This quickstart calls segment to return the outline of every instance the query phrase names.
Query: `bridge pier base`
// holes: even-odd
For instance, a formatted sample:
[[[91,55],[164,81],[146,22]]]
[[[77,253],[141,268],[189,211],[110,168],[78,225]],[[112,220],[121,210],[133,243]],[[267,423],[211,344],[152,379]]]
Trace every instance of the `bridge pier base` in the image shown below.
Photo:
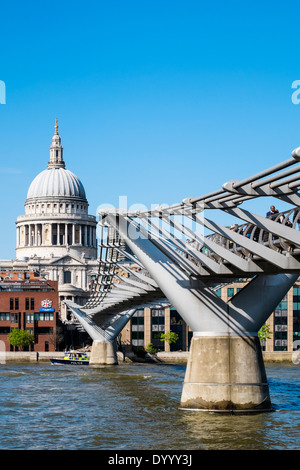
[[[92,365],[113,365],[118,364],[117,351],[115,341],[112,342],[106,341],[93,340],[92,349],[89,363]]]
[[[224,336],[220,337],[208,336],[194,336],[192,340],[189,359],[186,371],[181,399],[181,407],[185,409],[220,412],[260,412],[272,410],[268,384],[259,340],[257,336],[240,337],[236,336]]]

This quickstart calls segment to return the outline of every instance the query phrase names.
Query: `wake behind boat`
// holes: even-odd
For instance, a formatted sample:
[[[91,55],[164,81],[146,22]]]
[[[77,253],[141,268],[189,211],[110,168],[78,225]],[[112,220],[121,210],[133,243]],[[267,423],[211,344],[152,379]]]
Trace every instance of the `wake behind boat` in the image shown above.
[[[83,365],[89,365],[89,360],[86,354],[81,352],[76,352],[72,351],[74,352],[67,352],[63,358],[51,358],[50,360],[52,364],[62,364]]]

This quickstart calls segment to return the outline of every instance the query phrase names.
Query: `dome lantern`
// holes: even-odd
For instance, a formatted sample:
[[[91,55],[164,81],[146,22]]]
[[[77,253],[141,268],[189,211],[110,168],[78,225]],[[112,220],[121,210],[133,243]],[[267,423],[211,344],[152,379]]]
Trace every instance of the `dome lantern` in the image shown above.
[[[55,132],[55,133],[52,139],[52,144],[50,148],[50,159],[48,164],[48,168],[65,168],[65,163],[63,159],[63,148],[61,144],[61,139],[58,132],[58,121],[56,117]]]

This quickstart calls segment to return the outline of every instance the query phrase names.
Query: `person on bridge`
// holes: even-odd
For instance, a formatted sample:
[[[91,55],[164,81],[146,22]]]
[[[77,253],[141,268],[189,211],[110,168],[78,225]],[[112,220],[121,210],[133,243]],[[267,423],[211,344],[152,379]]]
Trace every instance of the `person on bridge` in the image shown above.
[[[270,212],[269,210],[266,214],[266,217],[271,218],[272,218],[272,219],[276,217],[276,215],[280,212],[274,207],[276,206],[272,205],[270,207]]]
[[[275,219],[279,212],[275,207],[273,204],[271,207],[270,205],[270,210],[271,211],[267,212],[266,217],[273,219]],[[291,228],[292,224],[288,218],[285,218],[284,214],[281,214],[279,218],[278,217],[277,222],[282,223],[283,223]],[[295,214],[294,217],[295,219]]]
[[[267,212],[266,215],[267,218],[275,219],[278,213],[280,212],[274,207],[276,206],[272,205],[270,207],[270,211]],[[264,231],[263,233],[263,237],[262,237],[264,242],[268,241],[269,236],[269,232]],[[275,238],[273,235],[272,237],[273,241]]]

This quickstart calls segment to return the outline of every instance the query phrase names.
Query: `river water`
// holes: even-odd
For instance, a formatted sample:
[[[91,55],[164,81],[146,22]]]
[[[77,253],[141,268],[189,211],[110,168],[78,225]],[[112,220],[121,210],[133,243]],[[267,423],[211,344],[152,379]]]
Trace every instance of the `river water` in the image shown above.
[[[126,451],[135,449],[142,450],[292,450],[299,449],[300,425],[300,365],[293,364],[289,365],[269,364],[266,368],[274,412],[251,415],[235,415],[182,411],[179,406],[186,365],[122,363],[117,366],[107,366],[100,368],[77,366],[61,366],[41,363],[9,363],[0,365],[0,450],[115,450]]]

